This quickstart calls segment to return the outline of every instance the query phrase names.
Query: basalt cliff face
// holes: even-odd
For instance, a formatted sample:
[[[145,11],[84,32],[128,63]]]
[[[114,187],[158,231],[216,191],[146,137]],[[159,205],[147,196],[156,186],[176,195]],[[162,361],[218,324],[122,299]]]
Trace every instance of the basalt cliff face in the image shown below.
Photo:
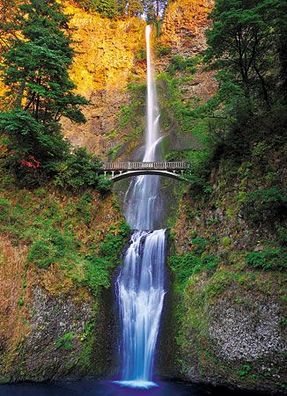
[[[137,54],[144,48],[144,30],[145,22],[138,18],[132,18],[111,20],[103,17],[96,13],[92,14],[84,11],[80,8],[68,3],[65,10],[72,16],[70,24],[75,45],[76,56],[70,74],[77,87],[77,91],[88,99],[91,103],[83,110],[88,122],[83,125],[77,126],[67,120],[63,120],[64,134],[74,145],[87,147],[89,151],[105,158],[111,149],[118,144],[125,137],[120,133],[114,134],[117,127],[119,115],[122,107],[129,103],[129,94],[127,90],[128,83],[135,78],[141,78],[144,72],[140,64],[136,67]]]

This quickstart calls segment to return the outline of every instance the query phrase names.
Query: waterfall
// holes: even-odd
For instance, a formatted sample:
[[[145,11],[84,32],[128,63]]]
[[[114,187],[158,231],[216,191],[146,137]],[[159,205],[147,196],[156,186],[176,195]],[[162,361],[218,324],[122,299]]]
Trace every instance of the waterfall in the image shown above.
[[[126,195],[125,215],[129,224],[135,230],[131,238],[130,244],[125,256],[123,266],[117,279],[116,284],[122,331],[121,346],[122,371],[120,384],[124,386],[143,388],[147,388],[157,385],[152,381],[155,352],[165,292],[164,287],[164,270],[166,237],[164,229],[156,229],[160,214],[160,176],[140,176],[132,179]],[[159,159],[158,146],[161,140],[159,124],[160,117],[153,71],[151,49],[151,27],[147,25],[146,30],[147,60],[147,90],[146,133],[145,150],[143,161],[147,162]]]

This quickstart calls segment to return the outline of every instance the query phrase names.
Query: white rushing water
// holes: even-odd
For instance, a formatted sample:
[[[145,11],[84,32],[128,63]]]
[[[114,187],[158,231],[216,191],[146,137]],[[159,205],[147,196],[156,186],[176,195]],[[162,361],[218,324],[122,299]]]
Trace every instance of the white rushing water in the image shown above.
[[[159,186],[160,180],[159,176],[140,176],[133,179],[126,194],[125,205],[125,209],[127,221],[133,229],[152,230],[159,221],[161,205],[159,191]],[[160,115],[158,105],[154,75],[152,62],[150,38],[151,36],[151,27],[147,25],[146,30],[147,56],[147,91],[146,114],[146,130],[145,149],[143,162],[151,162],[159,159],[158,147],[161,140],[159,124]]]
[[[131,227],[135,230],[132,236],[129,247],[126,253],[123,266],[117,280],[118,301],[122,328],[121,350],[122,362],[122,372],[120,384],[131,387],[146,388],[157,385],[153,382],[153,369],[155,353],[165,292],[164,287],[164,271],[166,235],[164,229],[155,230],[161,205],[159,197],[160,180],[158,176],[138,176],[132,181],[126,195],[126,218]],[[161,139],[159,125],[159,112],[152,64],[151,47],[150,41],[151,37],[151,27],[147,25],[146,30],[147,56],[147,100],[146,123],[146,140],[143,162],[155,161],[159,158],[157,149]]]

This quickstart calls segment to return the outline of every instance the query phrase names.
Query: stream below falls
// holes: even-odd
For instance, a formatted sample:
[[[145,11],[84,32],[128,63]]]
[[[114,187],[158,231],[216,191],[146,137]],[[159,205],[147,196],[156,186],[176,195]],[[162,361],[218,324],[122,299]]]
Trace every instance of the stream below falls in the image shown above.
[[[0,395],[3,396],[260,396],[256,393],[238,392],[221,388],[211,388],[205,389],[195,385],[175,382],[158,382],[158,387],[154,387],[148,390],[140,389],[122,388],[110,382],[104,382],[93,380],[81,380],[83,381],[71,382],[61,382],[42,384],[29,383],[25,384],[0,385]]]

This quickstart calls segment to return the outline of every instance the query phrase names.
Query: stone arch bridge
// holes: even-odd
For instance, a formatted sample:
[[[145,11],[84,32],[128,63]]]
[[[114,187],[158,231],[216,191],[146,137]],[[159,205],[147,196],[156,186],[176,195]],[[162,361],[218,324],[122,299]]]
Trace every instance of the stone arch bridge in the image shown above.
[[[102,167],[98,172],[99,174],[103,174],[111,180],[115,182],[126,178],[134,176],[147,175],[157,175],[171,178],[183,181],[187,181],[184,175],[187,170],[190,169],[189,163],[182,161],[178,161],[168,162],[164,161],[150,162],[108,162],[104,163]]]

